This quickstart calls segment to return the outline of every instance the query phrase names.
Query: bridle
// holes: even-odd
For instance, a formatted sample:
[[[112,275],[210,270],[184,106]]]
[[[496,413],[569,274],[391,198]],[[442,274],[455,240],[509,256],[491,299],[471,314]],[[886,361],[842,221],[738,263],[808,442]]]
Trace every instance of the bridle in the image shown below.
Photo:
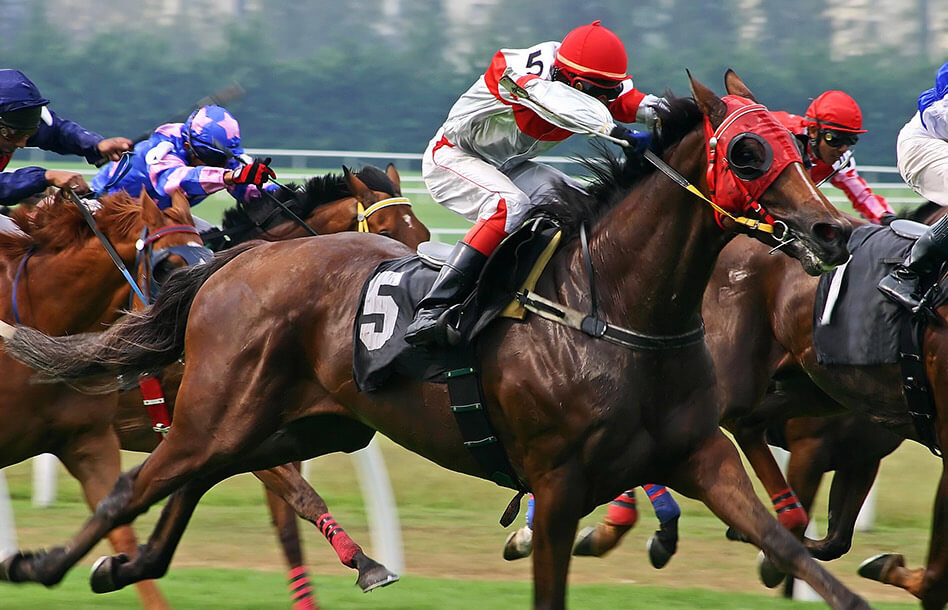
[[[188,266],[206,263],[213,257],[213,252],[204,246],[197,243],[170,246],[154,250],[154,244],[163,237],[176,233],[185,233],[195,235],[201,244],[201,235],[195,227],[182,224],[168,225],[150,234],[147,226],[143,227],[141,236],[136,243],[136,256],[134,270],[142,285],[147,299],[146,306],[155,300],[160,290],[160,283],[156,276],[156,270],[172,256],[179,256]],[[135,296],[131,294],[130,301],[130,308]]]
[[[731,111],[717,128],[713,129],[707,116],[704,120],[708,162],[707,181],[717,224],[723,228],[722,221],[725,216],[741,225],[748,231],[757,230],[770,234],[781,245],[791,238],[789,229],[783,221],[776,220],[758,200],[786,166],[793,162],[803,162],[790,133],[770,114],[766,107],[736,96],[727,96],[723,99]],[[742,164],[734,159],[735,146],[746,140],[752,140],[763,150],[764,156],[757,165]],[[728,210],[755,215],[755,219],[735,215]],[[718,153],[723,147],[724,155],[719,159]]]
[[[396,205],[407,205],[411,208],[411,201],[406,197],[392,197],[375,202],[367,207],[364,207],[362,202],[357,199],[357,213],[356,217],[359,233],[371,233],[367,220],[374,213],[385,208]]]

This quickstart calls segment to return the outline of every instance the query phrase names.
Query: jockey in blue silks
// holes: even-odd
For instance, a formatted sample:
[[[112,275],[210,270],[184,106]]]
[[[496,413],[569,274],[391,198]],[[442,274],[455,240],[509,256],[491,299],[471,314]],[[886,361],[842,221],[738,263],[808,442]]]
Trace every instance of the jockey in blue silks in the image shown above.
[[[918,110],[912,118],[900,131],[897,142],[898,171],[909,186],[923,197],[941,206],[948,206],[948,61],[937,70],[935,86],[919,94],[917,105]],[[948,216],[944,216],[929,228],[916,242],[905,261],[880,281],[878,288],[891,299],[913,310],[921,304],[920,277],[933,275],[948,257]]]
[[[131,141],[123,137],[107,138],[87,130],[76,123],[59,117],[47,107],[50,102],[41,95],[36,85],[19,70],[0,68],[0,205],[12,205],[43,191],[49,186],[68,187],[79,193],[88,192],[89,188],[81,173],[63,170],[49,170],[39,167],[26,167],[10,172],[3,172],[17,149],[29,146],[62,154],[81,155],[91,164],[104,158],[116,160],[131,147]]]
[[[171,194],[178,189],[184,192],[192,206],[202,202],[209,194],[225,189],[238,201],[245,201],[259,197],[261,188],[279,188],[272,184],[263,185],[276,174],[268,167],[269,159],[262,161],[246,159],[250,162],[245,165],[238,121],[225,109],[214,104],[197,109],[184,123],[170,123],[159,126],[148,140],[136,144],[131,166],[128,173],[108,188],[107,193],[123,190],[136,197],[144,189],[162,210],[171,206]],[[109,163],[94,178],[91,185],[98,192],[105,188],[116,168],[117,163]]]

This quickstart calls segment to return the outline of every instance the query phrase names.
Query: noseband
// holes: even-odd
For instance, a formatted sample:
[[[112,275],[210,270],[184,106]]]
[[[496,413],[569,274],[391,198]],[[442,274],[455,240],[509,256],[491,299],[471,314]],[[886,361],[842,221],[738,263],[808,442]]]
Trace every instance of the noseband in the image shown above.
[[[205,263],[211,260],[214,252],[202,245],[194,244],[175,245],[155,250],[152,245],[161,238],[174,233],[186,233],[195,235],[201,243],[202,238],[198,230],[192,226],[179,224],[164,227],[150,234],[147,226],[142,228],[142,235],[136,243],[136,251],[135,269],[141,279],[147,274],[147,282],[145,286],[145,293],[150,303],[156,298],[160,290],[160,285],[155,276],[155,269],[173,255],[176,255],[183,259],[187,266]]]

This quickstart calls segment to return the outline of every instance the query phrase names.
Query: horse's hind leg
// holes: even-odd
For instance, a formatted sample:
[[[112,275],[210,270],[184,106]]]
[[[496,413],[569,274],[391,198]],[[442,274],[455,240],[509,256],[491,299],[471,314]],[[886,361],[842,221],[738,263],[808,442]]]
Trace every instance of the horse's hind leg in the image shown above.
[[[288,581],[291,598],[293,602],[293,610],[315,610],[317,606],[313,585],[310,580],[303,559],[302,545],[297,518],[297,513],[278,495],[269,489],[265,488],[265,495],[273,526],[276,530],[279,542],[288,566]],[[299,472],[301,463],[296,461],[293,466]]]
[[[71,475],[79,481],[86,501],[92,510],[105,497],[121,473],[119,443],[113,430],[110,428],[99,434],[74,437],[67,446],[62,449],[59,456]],[[108,533],[108,539],[116,552],[133,556],[137,554],[138,544],[134,530],[128,525],[115,528]],[[162,610],[170,607],[154,581],[142,581],[135,585],[143,607],[149,610]]]
[[[782,569],[805,581],[834,608],[869,608],[869,606],[811,558],[801,542],[775,520],[757,498],[747,474],[744,470],[735,447],[719,430],[710,437],[693,453],[674,478],[672,486],[682,492],[698,497],[725,523],[746,534],[753,543],[762,549]]]
[[[328,507],[319,495],[301,476],[299,470],[288,464],[264,471],[258,471],[254,473],[272,491],[286,500],[289,505],[303,518],[315,524],[331,544],[341,562],[348,567],[357,569],[359,573],[358,584],[363,591],[367,592],[373,589],[390,584],[398,580],[398,576],[391,572],[381,564],[367,556],[359,545],[351,539],[329,512]]]

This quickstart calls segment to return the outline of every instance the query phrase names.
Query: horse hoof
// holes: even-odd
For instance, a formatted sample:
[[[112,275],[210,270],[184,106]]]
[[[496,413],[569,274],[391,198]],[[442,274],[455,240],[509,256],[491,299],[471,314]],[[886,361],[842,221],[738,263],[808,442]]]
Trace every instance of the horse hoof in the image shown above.
[[[766,555],[762,550],[758,556],[758,569],[759,577],[764,586],[771,589],[777,587],[785,579],[786,574],[779,569]]]
[[[581,530],[577,536],[572,552],[576,556],[589,556],[598,557],[601,555],[596,552],[594,541],[594,535],[596,531],[596,527],[587,526]]]
[[[878,554],[863,561],[857,569],[857,573],[862,577],[884,583],[887,582],[886,578],[891,570],[897,567],[904,567],[905,563],[904,556],[900,554]]]
[[[104,556],[99,558],[92,567],[90,578],[91,588],[94,593],[106,593],[115,591],[122,588],[115,583],[115,572],[119,566],[129,561],[129,557],[123,553],[112,556]]]
[[[649,539],[647,543],[647,549],[650,561],[654,568],[661,569],[666,566],[669,561],[677,549],[669,549],[661,539],[660,532],[656,532]]]
[[[750,542],[742,533],[732,527],[728,527],[726,531],[726,538],[729,540],[748,543]]]
[[[532,553],[533,545],[533,534],[531,528],[524,526],[510,534],[506,539],[503,551],[503,559],[511,561],[527,557]]]
[[[360,573],[357,583],[365,594],[375,589],[387,586],[399,580],[399,576],[386,568],[381,564],[376,564],[372,569],[368,570],[364,573]]]
[[[31,555],[29,553],[16,552],[3,558],[0,562],[0,581],[9,582],[24,582],[24,580],[16,576],[16,564]]]

